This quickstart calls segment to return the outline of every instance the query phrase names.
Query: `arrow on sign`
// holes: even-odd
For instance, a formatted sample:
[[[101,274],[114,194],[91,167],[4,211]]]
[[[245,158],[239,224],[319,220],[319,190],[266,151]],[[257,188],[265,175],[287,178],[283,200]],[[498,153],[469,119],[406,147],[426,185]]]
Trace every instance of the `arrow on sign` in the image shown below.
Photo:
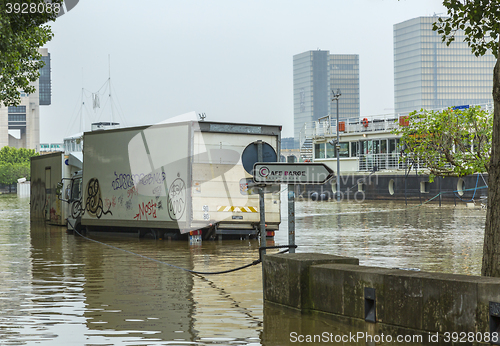
[[[256,183],[273,184],[279,183],[292,184],[323,184],[334,176],[334,171],[323,163],[295,163],[291,164],[287,163],[274,163],[258,162],[254,164],[254,174],[253,178]]]

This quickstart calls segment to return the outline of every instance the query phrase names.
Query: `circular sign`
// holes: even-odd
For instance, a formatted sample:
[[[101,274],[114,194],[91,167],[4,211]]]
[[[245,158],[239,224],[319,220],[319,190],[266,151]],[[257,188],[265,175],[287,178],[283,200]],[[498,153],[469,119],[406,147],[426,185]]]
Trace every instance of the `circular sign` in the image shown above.
[[[273,162],[277,162],[277,156],[276,152],[272,146],[266,142],[262,142],[262,160],[260,161],[258,159],[258,146],[257,142],[253,142],[248,145],[243,151],[242,156],[242,163],[245,171],[251,175],[253,175],[253,167],[256,162]]]
[[[262,167],[260,170],[259,174],[263,177],[267,177],[268,176],[270,171],[269,172],[269,168],[265,167]]]

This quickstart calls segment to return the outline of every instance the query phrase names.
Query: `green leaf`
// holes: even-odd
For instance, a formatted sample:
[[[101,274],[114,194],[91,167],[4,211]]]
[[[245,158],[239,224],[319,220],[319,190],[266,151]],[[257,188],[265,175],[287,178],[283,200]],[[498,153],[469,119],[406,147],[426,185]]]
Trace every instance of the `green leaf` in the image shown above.
[[[0,0],[0,7],[2,10],[0,17],[0,105],[18,105],[20,101],[20,93],[24,91],[29,93],[33,93],[37,90],[30,83],[36,81],[39,77],[39,71],[43,64],[38,49],[43,46],[52,39],[53,35],[49,26],[43,24],[56,19],[56,13],[30,13],[29,15],[21,13],[4,13],[6,0]],[[45,4],[45,0],[29,0],[30,3]],[[52,4],[58,3],[62,5],[62,0],[51,0]],[[21,1],[12,0],[11,3],[21,3]]]
[[[429,174],[433,174],[437,176],[460,176],[477,172],[487,172],[489,165],[489,158],[491,149],[492,121],[493,115],[477,107],[462,111],[456,111],[449,109],[442,111],[429,111],[423,110],[411,112],[409,116],[409,126],[399,127],[391,132],[401,136],[401,141],[406,144],[405,153],[426,166]]]

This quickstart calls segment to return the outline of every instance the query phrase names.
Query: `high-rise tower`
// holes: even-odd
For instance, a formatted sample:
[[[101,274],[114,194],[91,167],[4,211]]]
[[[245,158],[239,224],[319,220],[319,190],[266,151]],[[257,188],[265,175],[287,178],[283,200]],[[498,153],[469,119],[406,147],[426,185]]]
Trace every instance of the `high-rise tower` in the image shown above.
[[[481,57],[476,57],[464,41],[464,31],[457,31],[455,41],[448,46],[441,41],[441,36],[432,30],[433,23],[437,21],[438,16],[432,17],[419,17],[394,25],[394,98],[396,114],[402,114],[421,109],[438,109],[456,106],[492,103],[492,74],[496,60],[490,52]]]
[[[19,106],[0,106],[0,148],[4,146],[9,146],[19,148],[37,149],[37,147],[40,143],[40,118],[39,105],[51,105],[51,88],[50,65],[50,55],[47,48],[42,48],[38,51],[42,54],[42,59],[45,63],[44,67],[40,69],[40,78],[31,84],[36,87],[36,92],[32,94],[27,94],[21,91],[21,100]]]
[[[294,139],[298,142],[300,132],[305,123],[310,123],[328,115],[336,116],[336,107],[332,102],[332,90],[340,89],[342,95],[339,104],[339,114],[342,119],[351,118],[359,118],[359,55],[340,55],[330,54],[329,51],[316,50],[298,54],[293,57],[294,108]]]

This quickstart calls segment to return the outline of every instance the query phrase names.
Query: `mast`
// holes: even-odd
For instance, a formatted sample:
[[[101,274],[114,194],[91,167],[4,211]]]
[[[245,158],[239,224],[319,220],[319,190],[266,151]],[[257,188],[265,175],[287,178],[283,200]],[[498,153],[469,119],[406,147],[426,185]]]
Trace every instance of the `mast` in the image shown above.
[[[81,97],[80,116],[80,123],[79,132],[83,132],[84,130],[84,116],[83,112],[84,104],[84,86],[83,88],[84,82],[84,77],[83,66],[82,68],[82,82]]]
[[[113,105],[111,91],[111,81],[110,62],[110,54],[108,54],[108,80],[109,96],[111,112],[111,116],[110,123],[113,123],[114,119],[113,112]]]

